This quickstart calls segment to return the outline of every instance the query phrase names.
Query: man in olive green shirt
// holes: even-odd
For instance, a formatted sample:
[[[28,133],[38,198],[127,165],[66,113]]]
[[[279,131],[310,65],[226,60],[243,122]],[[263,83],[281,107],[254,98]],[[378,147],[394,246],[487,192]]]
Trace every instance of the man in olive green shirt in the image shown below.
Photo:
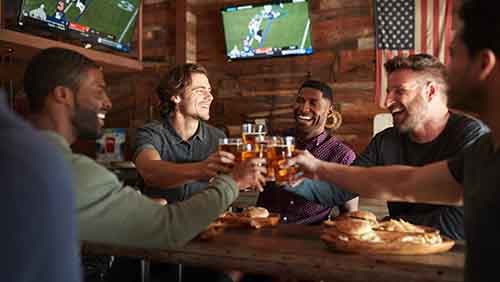
[[[238,197],[239,189],[250,186],[260,188],[264,180],[262,173],[263,168],[256,165],[260,160],[256,159],[249,162],[236,165],[229,175],[219,175],[213,178],[208,188],[185,201],[174,205],[162,206],[129,187],[123,187],[115,175],[88,157],[72,153],[70,146],[77,138],[97,138],[101,133],[106,114],[111,107],[111,102],[106,93],[106,85],[101,69],[91,60],[76,52],[58,48],[51,48],[42,51],[32,59],[26,70],[24,85],[33,115],[32,121],[37,128],[43,130],[45,135],[59,148],[65,158],[72,166],[74,176],[78,220],[81,240],[147,248],[168,248],[180,246],[192,239],[223,212]],[[226,154],[223,160],[229,164],[233,162],[234,156]]]

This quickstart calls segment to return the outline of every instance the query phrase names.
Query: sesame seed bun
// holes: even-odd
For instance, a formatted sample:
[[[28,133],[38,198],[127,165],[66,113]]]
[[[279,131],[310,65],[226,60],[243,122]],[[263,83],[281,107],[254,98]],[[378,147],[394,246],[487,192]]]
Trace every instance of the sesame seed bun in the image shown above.
[[[371,232],[373,231],[371,225],[368,221],[359,219],[351,219],[347,220],[344,220],[336,221],[335,228],[336,226],[337,230],[343,233],[351,235],[359,235]]]

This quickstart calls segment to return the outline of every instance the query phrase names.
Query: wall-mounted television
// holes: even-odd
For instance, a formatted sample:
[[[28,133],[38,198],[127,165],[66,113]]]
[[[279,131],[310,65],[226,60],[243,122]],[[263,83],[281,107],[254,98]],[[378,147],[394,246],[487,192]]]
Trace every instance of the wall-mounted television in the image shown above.
[[[75,39],[78,39],[88,47],[94,45],[101,45],[109,47],[119,51],[127,52],[130,51],[132,37],[133,37],[139,10],[140,0],[23,0],[21,4],[20,11],[18,18],[18,23],[21,27],[32,28],[39,28],[51,32],[57,32]]]
[[[240,5],[227,7],[221,10],[224,29],[226,48],[226,55],[229,60],[257,58],[276,57],[295,55],[308,55],[313,53],[311,38],[311,21],[310,21],[308,0],[287,0],[283,1],[274,1],[271,3],[255,5]]]

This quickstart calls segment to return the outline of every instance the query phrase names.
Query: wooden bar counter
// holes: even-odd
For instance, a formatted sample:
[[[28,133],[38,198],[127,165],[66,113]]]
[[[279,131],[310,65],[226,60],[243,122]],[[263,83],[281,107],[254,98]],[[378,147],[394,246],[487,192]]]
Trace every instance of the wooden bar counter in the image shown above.
[[[166,250],[154,249],[143,249],[127,248],[84,242],[81,249],[84,254],[102,254],[140,257],[156,261],[187,264],[222,269],[235,269],[251,273],[269,274],[275,276],[328,281],[383,281],[387,282],[436,281],[463,281],[464,269],[464,257],[465,247],[463,242],[458,242],[451,251],[434,255],[415,256],[369,255],[348,254],[331,251],[326,246],[319,238],[321,226],[290,225],[280,225],[276,228],[266,228],[259,230],[240,229],[236,230],[227,230],[211,241],[200,241],[196,239],[189,243],[183,248]]]

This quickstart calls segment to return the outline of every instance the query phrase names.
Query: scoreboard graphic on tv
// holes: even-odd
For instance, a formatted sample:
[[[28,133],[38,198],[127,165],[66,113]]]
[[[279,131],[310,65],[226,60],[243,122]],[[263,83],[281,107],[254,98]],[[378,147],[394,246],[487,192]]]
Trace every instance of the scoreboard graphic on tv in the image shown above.
[[[113,42],[116,46],[110,47],[118,47],[122,45],[128,46],[134,34],[136,21],[139,9],[140,0],[24,0],[22,7],[22,15],[44,22],[47,22],[49,27],[77,32],[80,32],[84,36],[95,37],[98,42],[104,44]]]
[[[310,24],[308,5],[307,1],[292,1],[276,4],[271,4],[255,6],[249,5],[234,7],[228,7],[222,11],[226,44],[227,56],[231,59],[255,57],[280,56],[288,55],[311,54],[312,50]]]

